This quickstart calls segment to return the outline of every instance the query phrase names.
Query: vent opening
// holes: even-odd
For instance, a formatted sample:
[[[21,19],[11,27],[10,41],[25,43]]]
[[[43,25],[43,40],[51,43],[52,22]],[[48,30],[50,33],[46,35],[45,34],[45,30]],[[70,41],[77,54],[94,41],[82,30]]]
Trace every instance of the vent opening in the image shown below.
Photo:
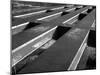
[[[78,20],[81,20],[86,16],[88,15],[84,13],[80,13],[82,14],[79,14]]]
[[[89,37],[88,35],[87,45],[91,47],[96,47],[96,31],[92,30],[90,30]]]
[[[85,5],[84,5],[83,8],[87,6]]]
[[[87,13],[89,13],[94,9],[89,9],[88,8]]]
[[[64,7],[64,9],[67,8],[69,7]]]
[[[76,8],[75,11],[80,9],[81,8]]]
[[[72,28],[70,27],[58,26],[58,27],[55,32],[53,36],[53,39],[56,40],[57,40],[62,36],[68,31]]]
[[[47,10],[46,13],[52,12],[54,10]]]
[[[93,6],[93,9],[96,9],[96,6]]]
[[[26,30],[36,26],[41,24],[42,23],[30,22],[25,28],[24,30]]]
[[[69,14],[69,12],[64,12],[60,15],[63,16],[67,14]]]

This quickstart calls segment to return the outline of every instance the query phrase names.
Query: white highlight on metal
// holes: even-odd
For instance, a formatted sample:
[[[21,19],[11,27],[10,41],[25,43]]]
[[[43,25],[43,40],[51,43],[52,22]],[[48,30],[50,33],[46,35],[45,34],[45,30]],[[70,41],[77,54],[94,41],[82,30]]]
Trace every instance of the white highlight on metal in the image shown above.
[[[73,10],[77,8],[72,8],[65,11],[68,12]]]
[[[91,27],[95,27],[95,19],[94,21]]]
[[[40,45],[47,43],[45,42],[51,40],[47,38],[43,40],[42,40],[41,44],[37,45],[39,47],[37,47],[32,51],[28,53],[24,56],[23,57],[19,56],[17,57],[22,58],[18,60],[14,60],[14,63],[11,65],[14,66],[15,65],[26,57],[30,54],[36,50],[40,47],[42,46]],[[33,46],[32,45],[32,47],[33,47]]]
[[[76,8],[82,8],[84,6],[79,6]]]
[[[80,13],[85,13],[88,9],[85,10]]]
[[[92,9],[92,5],[91,7],[88,9]]]
[[[44,43],[45,43],[46,40],[49,40],[48,36],[47,38],[46,38],[32,46],[34,48],[35,46],[35,48],[39,47]]]
[[[24,26],[30,23],[28,22],[15,26],[13,26],[12,29],[18,28],[19,27]]]
[[[75,21],[68,23],[71,24],[72,24],[76,22],[77,20],[78,19],[74,20]]]
[[[53,40],[51,40],[41,47],[40,49],[47,49],[51,46],[57,41],[55,40],[51,39]]]
[[[68,69],[69,70],[76,70],[78,64],[85,49],[87,45],[86,43],[85,43],[89,33],[89,30],[88,33],[87,33],[85,38],[82,43],[79,49],[78,50],[78,51],[75,56],[73,60]]]
[[[63,12],[61,12],[51,15],[41,18],[40,18],[36,20],[41,20],[54,16],[61,14]]]
[[[51,31],[57,28],[57,26],[55,26],[55,27],[51,29],[37,37],[24,44],[12,51],[12,53],[13,53],[19,50],[25,46],[29,44],[35,40],[45,35]],[[12,64],[13,67],[15,65],[22,60],[27,56],[39,48],[40,47],[36,47],[35,49],[27,54],[19,60]],[[42,47],[41,46],[40,43],[38,46]],[[45,40],[46,42],[47,37]],[[14,59],[14,61],[15,61],[15,60]]]
[[[14,16],[16,18],[27,16],[35,14],[39,14],[40,13],[46,12],[46,10],[42,10],[42,11],[35,12],[22,15]]]
[[[39,38],[43,36],[53,30],[57,28],[57,26],[55,26],[55,27],[42,34],[35,38],[31,40],[26,43],[25,43],[22,45],[13,50],[12,53],[13,53],[19,50],[25,46],[29,44]]]
[[[51,9],[49,10],[56,10],[64,8],[64,5],[63,7],[59,7]]]
[[[69,21],[78,16],[80,14],[78,14],[65,21],[62,23],[64,24]]]

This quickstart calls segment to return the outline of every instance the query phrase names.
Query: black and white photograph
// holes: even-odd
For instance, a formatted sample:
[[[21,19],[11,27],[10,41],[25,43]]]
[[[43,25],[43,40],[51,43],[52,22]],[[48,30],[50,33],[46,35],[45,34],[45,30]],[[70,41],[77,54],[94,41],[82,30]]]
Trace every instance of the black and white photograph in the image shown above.
[[[96,5],[79,4],[61,3],[54,3],[37,1],[11,0],[11,74],[13,75],[22,74],[32,74],[58,72],[71,72],[75,71],[92,70],[96,70]]]

